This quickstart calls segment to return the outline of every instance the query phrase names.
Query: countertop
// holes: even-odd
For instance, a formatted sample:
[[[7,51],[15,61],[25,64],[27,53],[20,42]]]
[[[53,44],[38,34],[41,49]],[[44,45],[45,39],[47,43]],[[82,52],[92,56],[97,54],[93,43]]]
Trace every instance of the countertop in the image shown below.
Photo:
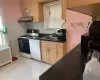
[[[56,42],[60,42],[61,43],[66,42],[66,40],[62,40],[54,39],[50,39],[38,37],[39,38],[29,38],[32,39],[40,40],[49,41]]]
[[[81,44],[80,44],[77,46],[71,51],[67,54],[59,61],[55,64],[43,74],[38,78],[41,80],[82,80],[83,70],[84,72],[84,67],[83,56],[81,54]]]
[[[20,38],[32,39],[39,40],[49,41],[56,42],[62,42],[60,43],[66,42],[66,39],[60,40],[56,37],[51,37],[53,38],[47,37],[52,34],[39,34],[39,36],[38,37],[34,37],[27,35],[21,36]]]

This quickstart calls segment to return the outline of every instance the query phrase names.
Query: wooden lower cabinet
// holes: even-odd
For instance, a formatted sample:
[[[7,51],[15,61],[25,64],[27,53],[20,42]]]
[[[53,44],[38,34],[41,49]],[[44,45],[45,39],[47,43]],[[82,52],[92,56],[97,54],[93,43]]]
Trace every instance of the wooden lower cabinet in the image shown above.
[[[51,64],[55,64],[56,62],[56,49],[54,48],[49,47],[49,62],[47,63]]]
[[[42,61],[47,62],[48,64],[49,59],[48,48],[46,47],[41,47],[42,57]]]
[[[54,64],[58,61],[65,55],[66,51],[64,51],[66,46],[65,45],[66,43],[50,42],[51,41],[41,41],[41,49],[42,57],[42,61],[50,64]]]
[[[56,59],[56,61],[59,61],[64,55],[63,54],[63,50],[57,50]]]
[[[42,61],[50,64],[54,64],[56,60],[56,49],[50,48],[52,47],[48,47],[44,46],[46,47],[43,46],[41,49],[42,55]]]

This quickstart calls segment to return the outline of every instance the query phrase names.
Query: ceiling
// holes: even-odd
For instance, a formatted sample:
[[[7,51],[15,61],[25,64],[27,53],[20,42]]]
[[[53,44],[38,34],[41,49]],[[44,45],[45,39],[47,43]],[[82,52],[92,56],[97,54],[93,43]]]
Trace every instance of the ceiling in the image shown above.
[[[96,3],[94,4],[86,5],[77,7],[69,8],[68,9],[72,10],[83,13],[84,14],[86,14],[92,16],[100,16],[100,3]]]

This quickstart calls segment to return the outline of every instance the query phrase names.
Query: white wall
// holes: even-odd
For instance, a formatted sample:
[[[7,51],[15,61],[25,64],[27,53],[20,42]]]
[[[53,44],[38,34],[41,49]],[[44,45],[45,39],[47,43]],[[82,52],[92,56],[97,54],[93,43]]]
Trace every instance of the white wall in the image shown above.
[[[77,12],[71,10],[67,10],[66,13],[66,23],[67,37],[67,52],[71,51],[71,50],[81,42],[81,35],[82,35],[88,31],[88,22],[91,22],[92,21],[92,17],[88,15],[87,15]],[[81,25],[78,24],[82,23],[81,24]]]
[[[8,31],[7,35],[8,39],[8,43],[10,47],[11,46],[13,56],[19,57],[17,56],[19,56],[19,52],[18,39],[20,36],[26,33],[26,29],[24,25],[22,25],[17,22],[12,22],[14,23],[6,24],[6,26]]]
[[[13,56],[19,56],[18,40],[18,38],[20,35],[25,33],[26,31],[26,30],[25,26],[20,25],[17,21],[18,21],[18,20],[22,15],[21,11],[21,7],[20,0],[2,0],[2,4],[4,17],[4,23],[7,28],[8,32],[7,30],[8,33],[7,34],[9,46],[11,41],[12,51]]]

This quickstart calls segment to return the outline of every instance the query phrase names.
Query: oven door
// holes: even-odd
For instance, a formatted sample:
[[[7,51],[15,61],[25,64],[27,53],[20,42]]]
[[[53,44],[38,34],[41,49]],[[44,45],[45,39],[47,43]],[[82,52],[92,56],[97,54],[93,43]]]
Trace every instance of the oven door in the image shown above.
[[[25,53],[30,54],[30,50],[29,41],[30,40],[26,39],[19,38],[18,42],[19,40],[19,48],[20,52],[21,52]]]

